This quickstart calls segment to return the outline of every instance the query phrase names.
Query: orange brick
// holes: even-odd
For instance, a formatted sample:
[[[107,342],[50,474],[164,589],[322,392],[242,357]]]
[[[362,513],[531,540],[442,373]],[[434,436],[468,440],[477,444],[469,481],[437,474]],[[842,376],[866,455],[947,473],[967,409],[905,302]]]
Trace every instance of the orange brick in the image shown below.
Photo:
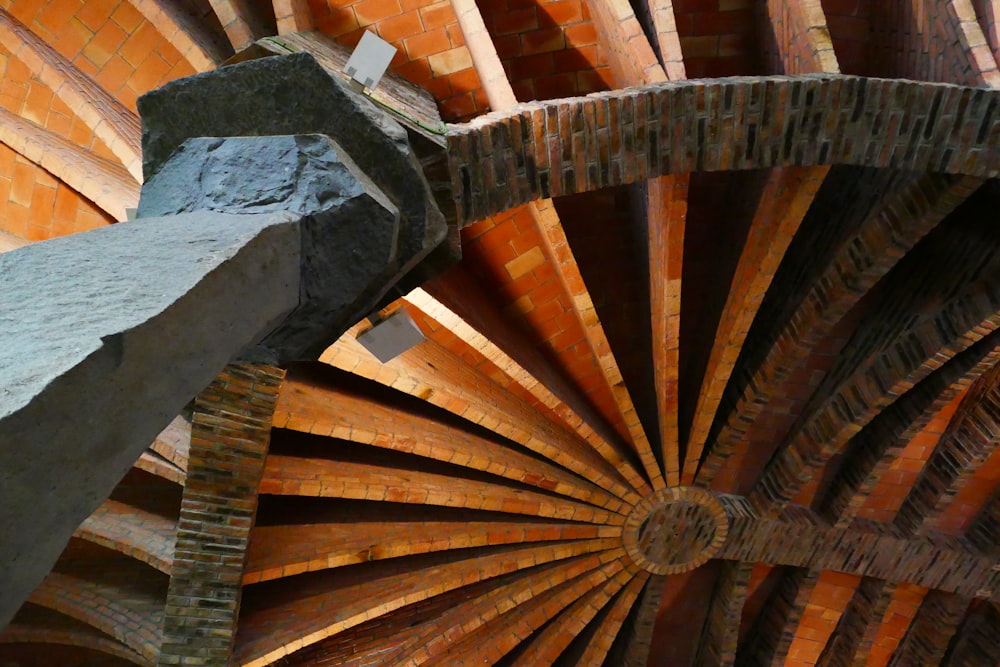
[[[471,56],[467,48],[463,47],[457,47],[447,51],[429,56],[427,60],[432,72],[434,76],[442,76],[454,73],[473,66]]]
[[[576,25],[568,26],[565,29],[565,40],[567,45],[576,47],[597,44],[597,34],[596,29],[592,23],[584,23]]]
[[[376,23],[390,17],[400,14],[402,10],[398,0],[363,0],[354,6],[354,10],[360,26],[366,26]]]
[[[98,67],[102,67],[125,41],[128,36],[122,29],[112,22],[108,22],[100,29],[83,49],[82,54]]]
[[[417,58],[423,57],[448,50],[451,46],[447,33],[443,28],[437,28],[406,39],[404,43],[404,47],[407,54],[411,60]]]
[[[422,32],[423,28],[419,13],[418,11],[414,10],[383,20],[377,24],[377,29],[382,39],[394,43],[418,34]]]
[[[521,45],[523,54],[528,55],[559,50],[566,46],[566,36],[561,28],[547,28],[525,33],[521,35]]]
[[[453,23],[457,21],[453,10],[450,3],[446,0],[420,8],[420,12],[423,23],[426,30],[432,30]]]

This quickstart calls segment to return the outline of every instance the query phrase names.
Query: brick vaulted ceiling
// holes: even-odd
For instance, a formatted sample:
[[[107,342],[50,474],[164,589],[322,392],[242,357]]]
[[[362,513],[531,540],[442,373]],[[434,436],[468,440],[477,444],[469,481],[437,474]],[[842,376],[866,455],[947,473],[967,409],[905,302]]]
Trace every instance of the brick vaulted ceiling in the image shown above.
[[[370,29],[398,47],[392,71],[431,92],[449,129],[451,147],[475,177],[474,140],[491,126],[494,138],[548,116],[533,146],[555,161],[594,127],[606,172],[581,169],[526,190],[482,176],[466,194],[461,263],[386,309],[408,311],[427,340],[385,365],[356,343],[359,324],[315,361],[286,368],[231,367],[155,440],[100,509],[80,526],[54,569],[0,636],[2,667],[209,664],[242,665],[685,665],[984,666],[1000,665],[1000,249],[997,114],[962,89],[839,79],[838,74],[1000,88],[1000,0],[624,0],[3,0],[0,5],[0,249],[111,224],[137,203],[141,160],[137,96],[172,79],[215,68],[259,39],[332,39],[350,48]],[[821,129],[806,136],[807,116],[761,124],[760,136],[722,139],[695,122],[678,128],[683,168],[648,171],[637,133],[645,115],[673,108],[655,96],[612,93],[587,104],[515,106],[648,84],[733,76],[695,89],[699,107],[743,117],[766,95],[808,108],[847,137],[830,149]],[[805,85],[753,76],[826,74]],[[782,160],[797,150],[821,159]]]

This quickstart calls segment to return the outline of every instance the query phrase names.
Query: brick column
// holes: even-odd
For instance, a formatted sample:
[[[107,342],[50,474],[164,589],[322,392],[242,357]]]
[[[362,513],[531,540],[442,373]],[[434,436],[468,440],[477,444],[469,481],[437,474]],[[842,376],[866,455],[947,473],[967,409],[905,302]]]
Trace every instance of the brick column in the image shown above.
[[[157,665],[226,665],[230,660],[238,619],[242,579],[247,547],[257,505],[258,488],[268,448],[273,413],[284,371],[271,366],[231,364],[196,398],[187,481],[182,498],[172,576],[169,584],[164,621],[163,641]]]

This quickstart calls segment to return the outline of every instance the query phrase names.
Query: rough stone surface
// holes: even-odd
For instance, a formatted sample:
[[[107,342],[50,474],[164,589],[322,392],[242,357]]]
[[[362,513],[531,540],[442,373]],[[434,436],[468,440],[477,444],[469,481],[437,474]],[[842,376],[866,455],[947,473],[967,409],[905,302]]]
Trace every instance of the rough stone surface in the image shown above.
[[[96,509],[143,450],[191,397],[210,382],[236,352],[253,344],[295,308],[299,301],[300,231],[294,215],[283,213],[247,216],[200,212],[165,218],[152,218],[32,245],[0,256],[0,341],[0,500],[0,591],[0,626],[5,626],[25,598],[40,584],[77,526]],[[42,276],[47,289],[38,290]]]
[[[141,212],[137,221],[19,249],[0,257],[0,275],[5,287],[0,299],[0,443],[0,559],[6,566],[0,576],[0,625],[6,624],[21,602],[39,584],[78,524],[104,500],[124,473],[172,417],[233,358],[282,362],[317,353],[365,313],[400,276],[397,239],[399,212],[329,138],[321,136],[196,139],[187,143],[145,184]],[[38,299],[38,276],[45,276],[48,292]]]
[[[302,278],[299,308],[255,349],[244,352],[244,358],[275,363],[317,356],[349,326],[364,316],[399,276],[397,237],[399,215],[394,206],[330,138],[319,135],[293,136],[208,138],[190,139],[175,151],[172,158],[144,184],[139,216],[172,214],[196,210],[227,212],[268,212],[285,210],[302,215]]]
[[[175,81],[140,98],[138,106],[142,119],[142,137],[145,179],[151,179],[185,140],[195,137],[256,136],[317,133],[329,136],[341,146],[400,210],[399,261],[404,274],[444,240],[447,231],[444,219],[433,200],[426,180],[409,146],[405,130],[383,110],[362,95],[352,90],[346,81],[330,75],[307,53],[249,61]]]

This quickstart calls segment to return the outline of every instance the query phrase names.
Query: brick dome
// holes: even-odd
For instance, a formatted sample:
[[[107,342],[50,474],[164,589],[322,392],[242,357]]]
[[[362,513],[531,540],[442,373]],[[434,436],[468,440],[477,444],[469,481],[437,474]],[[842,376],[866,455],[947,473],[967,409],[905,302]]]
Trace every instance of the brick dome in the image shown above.
[[[0,8],[0,251],[123,221],[138,202],[143,167],[137,97],[175,79],[247,59],[307,50],[331,68],[370,30],[397,48],[389,80],[419,112],[410,141],[423,146],[426,174],[461,241],[462,261],[382,309],[373,320],[405,312],[425,340],[381,364],[357,340],[372,321],[358,323],[315,360],[278,367],[233,364],[157,437],[103,505],[77,529],[55,567],[0,634],[0,667],[182,665],[649,665],[1000,666],[1000,232],[995,221],[1000,199],[1000,0],[336,0],[7,0]]]

